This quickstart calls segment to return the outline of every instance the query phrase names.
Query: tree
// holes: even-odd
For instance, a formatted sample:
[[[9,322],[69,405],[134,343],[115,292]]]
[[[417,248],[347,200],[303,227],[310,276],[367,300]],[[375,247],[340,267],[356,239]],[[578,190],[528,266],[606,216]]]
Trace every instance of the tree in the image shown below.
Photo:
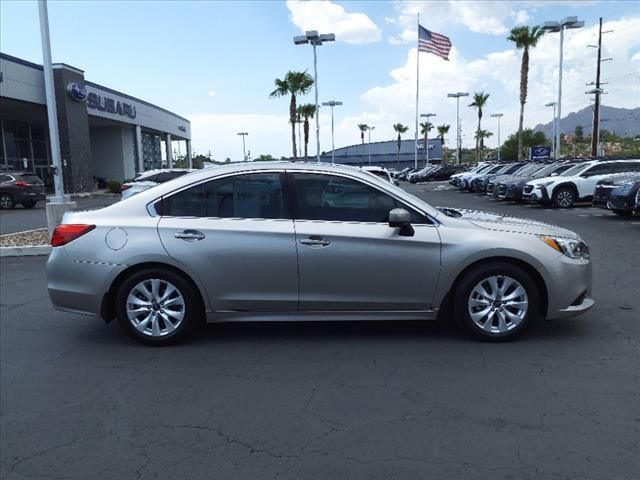
[[[477,109],[478,117],[478,123],[476,132],[481,132],[481,122],[483,114],[483,107],[485,106],[490,95],[483,92],[476,92],[473,97],[473,102],[469,106]],[[484,137],[480,136],[476,136],[476,162],[478,162],[481,155],[481,151],[483,147],[482,142]]]
[[[404,125],[400,123],[397,123],[392,126],[394,130],[397,134],[397,167],[399,170],[399,159],[401,144],[401,136],[402,134],[407,132],[409,128],[408,126],[404,126]]]
[[[303,104],[298,107],[297,112],[303,120],[304,144],[304,154],[306,160],[308,156],[309,127],[309,119],[314,117],[315,113],[315,105],[311,104]]]
[[[576,140],[578,141],[582,141],[584,137],[584,133],[583,126],[581,125],[577,125],[575,128],[574,132]]]
[[[527,149],[536,146],[550,146],[550,141],[545,136],[543,132],[536,132],[531,129],[524,129],[521,136],[517,132],[510,135],[501,147],[501,156],[503,160],[514,160],[518,158],[518,152],[522,150],[519,145],[519,142],[522,141],[522,146]]]
[[[534,48],[539,40],[544,35],[544,30],[538,26],[531,27],[527,26],[521,26],[512,29],[507,39],[515,43],[517,48],[523,50],[520,73],[520,109],[518,133],[518,159],[520,162],[523,158],[523,125],[524,107],[526,102],[528,81],[529,61],[529,49]]]
[[[476,161],[480,161],[483,157],[484,143],[484,139],[489,137],[493,135],[493,133],[489,131],[480,129],[475,132],[474,138],[476,139],[476,146],[478,150],[476,152]]]
[[[262,154],[260,155],[253,160],[255,161],[275,161],[276,159],[272,156],[269,154]]]
[[[428,142],[427,138],[428,136],[428,132],[432,130],[433,129],[433,125],[432,123],[427,121],[428,122],[421,122],[419,126],[420,126],[420,130],[422,136],[423,134],[425,139],[424,145],[425,143],[425,161],[426,159],[427,152],[428,146]]]
[[[370,127],[366,124],[357,124],[357,126],[360,131],[361,140],[362,146],[362,158],[364,158],[364,141],[365,133],[369,128]]]
[[[293,157],[297,160],[295,128],[297,109],[297,96],[306,94],[311,88],[313,84],[313,78],[305,72],[288,71],[283,79],[275,79],[274,82],[276,89],[271,92],[269,96],[272,98],[278,98],[283,96],[290,95],[290,103],[289,110],[291,129]]]
[[[438,136],[438,137],[441,141],[441,147],[443,160],[444,162],[445,139],[445,135],[449,132],[450,126],[449,124],[442,124],[444,125],[437,126]]]

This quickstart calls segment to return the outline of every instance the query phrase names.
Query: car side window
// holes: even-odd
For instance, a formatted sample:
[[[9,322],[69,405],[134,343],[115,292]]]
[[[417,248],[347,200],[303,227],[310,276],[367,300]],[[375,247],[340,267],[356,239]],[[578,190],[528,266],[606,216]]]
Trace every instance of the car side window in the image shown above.
[[[396,208],[403,208],[410,211],[412,223],[420,224],[429,223],[426,217],[403,204],[389,195],[358,180],[332,175],[305,173],[291,173],[295,185],[296,209],[295,218],[309,220],[339,221],[348,222],[365,222],[384,223],[388,222],[389,210]]]
[[[10,182],[9,181],[13,178],[7,175],[0,175],[0,183]]]
[[[181,176],[185,174],[187,172],[177,171],[173,171],[171,172],[165,172],[157,175],[153,181],[160,183],[163,183],[172,180]]]
[[[620,162],[615,164],[614,165],[614,173],[633,172],[640,172],[640,162]]]
[[[285,210],[281,177],[281,173],[258,173],[237,175],[210,181],[187,189],[163,199],[160,209],[161,216],[192,217],[241,218],[268,219],[275,219],[288,218]]]
[[[614,172],[613,164],[600,164],[592,167],[586,171],[585,171],[583,175],[588,176],[604,175],[609,174]]]

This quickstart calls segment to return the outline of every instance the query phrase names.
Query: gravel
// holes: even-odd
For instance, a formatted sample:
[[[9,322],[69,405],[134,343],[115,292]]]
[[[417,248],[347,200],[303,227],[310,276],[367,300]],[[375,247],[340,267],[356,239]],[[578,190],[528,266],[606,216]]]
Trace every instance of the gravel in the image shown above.
[[[43,228],[39,229],[29,230],[26,231],[3,235],[0,235],[0,247],[13,247],[36,246],[48,246],[50,241],[47,228]]]

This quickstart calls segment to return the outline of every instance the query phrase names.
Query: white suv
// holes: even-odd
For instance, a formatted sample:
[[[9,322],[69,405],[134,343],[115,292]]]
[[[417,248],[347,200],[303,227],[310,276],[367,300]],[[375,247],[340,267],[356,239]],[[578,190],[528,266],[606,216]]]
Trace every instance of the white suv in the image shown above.
[[[607,161],[599,160],[587,161],[576,165],[557,176],[540,178],[527,182],[523,189],[523,199],[544,204],[551,204],[559,208],[572,208],[577,201],[591,201],[595,187],[598,181],[613,174],[627,172],[635,172],[640,171],[640,160],[617,160]]]

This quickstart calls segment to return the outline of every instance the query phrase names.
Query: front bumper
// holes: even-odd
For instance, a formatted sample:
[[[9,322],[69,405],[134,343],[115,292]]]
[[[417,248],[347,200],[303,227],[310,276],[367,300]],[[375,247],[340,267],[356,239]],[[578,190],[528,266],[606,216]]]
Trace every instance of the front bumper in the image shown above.
[[[592,265],[590,261],[574,259],[561,255],[547,268],[549,275],[547,283],[548,305],[547,318],[552,319],[564,318],[580,314],[592,308],[595,302],[592,297]]]
[[[531,193],[527,193],[523,191],[522,195],[522,199],[528,201],[532,203],[538,203],[547,204],[551,203],[549,195],[546,187],[535,187]]]

